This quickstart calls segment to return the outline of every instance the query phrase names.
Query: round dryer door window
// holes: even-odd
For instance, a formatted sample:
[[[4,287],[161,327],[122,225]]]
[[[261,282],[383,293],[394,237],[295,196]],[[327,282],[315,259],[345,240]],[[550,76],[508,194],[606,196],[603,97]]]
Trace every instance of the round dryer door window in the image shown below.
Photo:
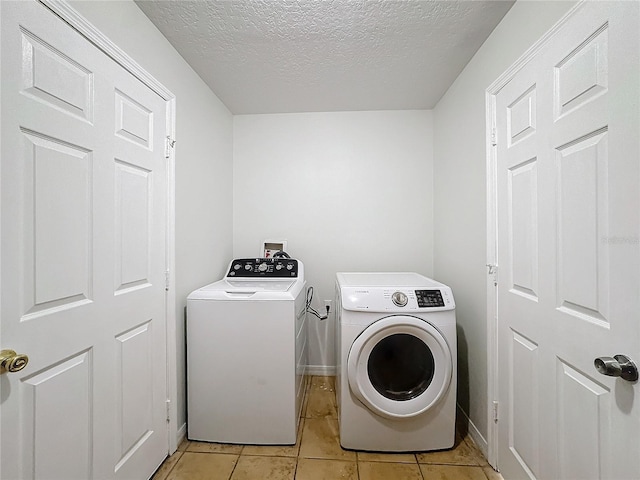
[[[365,406],[375,413],[390,418],[401,418],[419,415],[431,408],[445,395],[450,385],[452,374],[452,361],[450,349],[445,339],[436,327],[419,318],[407,316],[390,316],[379,320],[368,327],[357,337],[350,350],[348,358],[348,378],[351,391]]]

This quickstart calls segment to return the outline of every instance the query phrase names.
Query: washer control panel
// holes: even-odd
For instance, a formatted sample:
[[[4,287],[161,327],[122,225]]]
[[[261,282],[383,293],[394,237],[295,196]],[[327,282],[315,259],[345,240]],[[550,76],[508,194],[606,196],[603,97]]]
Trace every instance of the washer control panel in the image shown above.
[[[246,258],[242,259],[234,259],[231,263],[227,274],[227,278],[297,278],[299,273],[299,267],[297,259],[285,258]]]

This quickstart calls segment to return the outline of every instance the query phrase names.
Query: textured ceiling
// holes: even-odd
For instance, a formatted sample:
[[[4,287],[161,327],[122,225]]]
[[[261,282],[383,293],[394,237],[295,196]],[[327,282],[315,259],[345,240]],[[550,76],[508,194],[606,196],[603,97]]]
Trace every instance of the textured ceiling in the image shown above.
[[[513,1],[345,0],[206,0],[136,0],[137,4],[193,68],[234,114],[407,109],[428,109],[433,107],[512,5]]]

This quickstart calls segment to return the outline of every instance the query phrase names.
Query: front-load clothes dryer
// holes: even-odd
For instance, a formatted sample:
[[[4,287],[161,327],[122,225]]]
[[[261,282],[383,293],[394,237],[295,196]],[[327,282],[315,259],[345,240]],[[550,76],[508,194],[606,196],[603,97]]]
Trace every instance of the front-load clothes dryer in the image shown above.
[[[304,269],[301,261],[288,258],[251,258],[233,260],[230,264],[225,278],[192,292],[187,298],[187,437],[192,440],[224,443],[278,445],[295,444],[302,407],[307,359],[307,337]]]
[[[344,448],[359,450],[399,452],[406,451],[425,451],[452,448],[455,438],[456,383],[457,379],[455,303],[451,289],[445,285],[416,273],[338,273],[336,285],[337,322],[336,327],[337,375],[336,386],[340,441]]]

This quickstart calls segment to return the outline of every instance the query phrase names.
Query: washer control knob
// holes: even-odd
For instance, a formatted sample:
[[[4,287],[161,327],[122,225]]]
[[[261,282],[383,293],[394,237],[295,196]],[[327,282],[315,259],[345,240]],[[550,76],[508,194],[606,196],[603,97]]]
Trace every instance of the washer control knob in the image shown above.
[[[397,306],[402,307],[406,306],[408,302],[408,296],[403,293],[398,291],[394,293],[393,292],[392,299],[393,303]]]
[[[244,269],[248,271],[252,269],[252,268],[251,264],[247,264],[243,267],[246,268]]]
[[[233,270],[238,270],[242,267],[241,266],[240,264],[235,264],[233,268],[235,269]]]
[[[275,268],[277,269],[275,270],[281,270],[283,267],[283,265],[279,263],[278,263]]]
[[[266,263],[262,263],[258,266],[258,270],[261,272],[266,272],[268,268],[268,264]]]
[[[293,265],[291,264],[287,264],[286,268],[288,269],[286,270],[291,270],[293,269]]]

